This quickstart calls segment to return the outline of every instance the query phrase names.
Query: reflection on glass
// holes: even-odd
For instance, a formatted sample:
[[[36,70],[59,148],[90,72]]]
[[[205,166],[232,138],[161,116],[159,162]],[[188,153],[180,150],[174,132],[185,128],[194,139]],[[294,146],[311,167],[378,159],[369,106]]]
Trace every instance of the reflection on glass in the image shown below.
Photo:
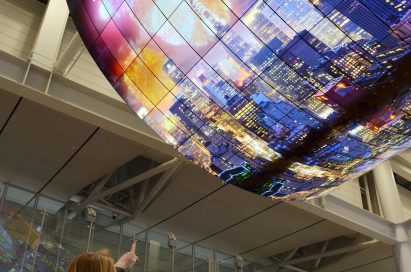
[[[197,245],[195,245],[194,271],[205,272],[216,272],[215,265],[215,260],[214,251]]]
[[[59,244],[65,213],[62,203],[54,200],[48,199],[42,196],[37,196],[27,191],[10,186],[6,186],[5,197],[0,216],[0,267],[2,271],[64,271],[70,257],[69,254],[60,254],[62,250]]]
[[[193,271],[193,254],[192,256],[193,249],[193,245],[188,245],[190,246],[185,246],[181,249],[178,249],[175,256],[175,272],[184,272]]]
[[[70,10],[78,30],[91,54],[107,78],[136,114],[162,138],[190,160],[223,180],[268,197],[286,199],[302,199],[315,196],[368,170],[384,159],[411,145],[410,128],[411,98],[408,82],[393,82],[410,54],[411,31],[409,25],[411,1],[405,1],[365,0],[245,0],[172,0],[90,0],[76,1],[68,0]],[[379,89],[382,83],[390,87]]]
[[[170,272],[171,258],[168,236],[162,232],[153,231],[137,225],[134,220],[120,225],[112,224],[108,227],[107,222],[117,222],[111,218],[111,213],[100,209],[96,210],[96,223],[90,232],[89,223],[84,216],[80,214],[72,219],[67,218],[69,207],[63,203],[41,195],[37,198],[33,193],[10,186],[5,186],[0,183],[0,189],[5,192],[5,201],[0,214],[0,271],[31,271],[46,272],[53,271],[64,272],[71,260],[78,255],[86,251],[88,239],[91,233],[89,251],[107,250],[115,260],[124,253],[130,250],[132,239],[137,239],[136,253],[139,257],[139,264],[131,270],[135,272],[152,271]],[[174,271],[179,272],[197,271],[210,272],[236,272],[232,256],[189,242],[182,241],[177,235],[175,252]],[[245,261],[244,272],[251,272],[252,264]]]
[[[152,272],[168,272],[170,268],[170,263],[168,243],[168,236],[152,231],[148,231],[148,235],[147,255],[148,255],[147,262],[147,271]]]
[[[235,272],[237,271],[234,263],[234,257],[218,252],[216,252],[216,268],[217,272]]]
[[[133,268],[133,272],[143,272],[146,266],[146,259],[147,261],[146,254],[146,232],[144,229],[137,226],[134,224],[128,223],[122,225],[122,229],[118,228],[119,233],[121,233],[121,241],[119,245],[117,243],[118,249],[118,256],[121,256],[125,252],[129,250],[131,246],[132,238],[137,240],[137,244],[136,253],[139,258],[139,264]]]

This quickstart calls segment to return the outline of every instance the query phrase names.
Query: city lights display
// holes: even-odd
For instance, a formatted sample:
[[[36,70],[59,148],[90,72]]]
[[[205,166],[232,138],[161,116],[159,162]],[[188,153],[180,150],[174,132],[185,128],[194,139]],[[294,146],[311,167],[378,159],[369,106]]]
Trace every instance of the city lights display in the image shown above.
[[[303,199],[319,195],[371,169],[378,163],[411,146],[411,97],[409,68],[411,33],[411,2],[397,0],[141,0],[68,0],[71,16],[88,50],[110,83],[135,113],[163,139],[191,161],[224,181],[264,196],[286,200]]]

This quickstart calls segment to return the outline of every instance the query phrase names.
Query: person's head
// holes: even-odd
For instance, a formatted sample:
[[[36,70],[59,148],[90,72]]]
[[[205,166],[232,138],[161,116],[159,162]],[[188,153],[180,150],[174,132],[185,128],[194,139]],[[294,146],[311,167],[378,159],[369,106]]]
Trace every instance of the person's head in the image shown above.
[[[114,265],[113,260],[106,252],[88,252],[80,255],[74,258],[69,265],[66,272],[116,272]]]

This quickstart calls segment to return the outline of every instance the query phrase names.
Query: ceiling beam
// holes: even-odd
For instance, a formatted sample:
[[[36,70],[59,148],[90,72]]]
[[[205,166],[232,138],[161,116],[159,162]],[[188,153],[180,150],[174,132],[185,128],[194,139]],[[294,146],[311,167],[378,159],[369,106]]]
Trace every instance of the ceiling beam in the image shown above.
[[[408,163],[402,159],[400,158],[395,158],[390,161],[391,163],[392,168],[393,172],[397,174],[405,179],[409,181],[411,181],[411,169],[409,165],[411,165],[411,161]]]
[[[142,183],[139,191],[137,195],[134,200],[134,209],[136,209],[143,201],[145,196],[146,196],[148,188],[149,182],[150,181],[146,181]]]
[[[94,195],[101,191],[102,189],[111,177],[113,175],[114,171],[111,172],[107,174],[99,180],[95,187],[92,190],[90,194],[90,195]]]
[[[49,71],[53,70],[57,57],[61,43],[62,38],[64,34],[66,25],[69,15],[69,10],[65,0],[54,0],[49,2],[43,15],[42,22],[39,29],[31,52],[30,63]]]
[[[297,252],[299,248],[296,248],[292,250],[287,253],[284,257],[279,264],[280,267],[284,265],[286,261],[290,260]]]
[[[378,245],[380,242],[376,240],[372,240],[370,241],[364,242],[354,245],[352,245],[320,253],[310,255],[296,258],[289,260],[284,263],[284,265],[292,265],[309,261],[315,260],[319,258],[329,257],[346,253],[360,250],[365,248],[369,248]]]
[[[406,165],[410,168],[411,168],[411,148],[408,149],[402,152],[393,158],[395,160],[401,161],[402,163]]]
[[[176,171],[179,169],[182,164],[181,162],[178,162],[174,167],[163,173],[161,177],[155,184],[151,189],[147,195],[145,195],[142,201],[137,208],[133,214],[134,219],[135,218],[143,212],[150,204],[153,200],[160,192],[169,181]]]
[[[132,214],[131,216],[123,218],[105,227],[107,228],[111,227],[114,225],[119,225],[124,224],[134,219],[140,215],[149,205],[159,193],[168,182],[177,170],[178,169],[179,169],[182,164],[183,163],[179,162],[172,168],[171,168],[163,173],[163,174],[160,178],[146,195],[145,194],[142,198],[140,197],[139,201],[135,210]]]
[[[54,66],[55,72],[56,72],[60,74],[64,77],[66,77],[81,55],[85,49],[85,47],[78,32],[76,32],[63,52],[56,62],[55,67]]]
[[[142,173],[119,184],[92,196],[88,201],[94,202],[98,199],[100,199],[113,194],[119,191],[123,190],[127,188],[143,181],[156,175],[166,171],[172,168],[177,164],[178,164],[179,160],[178,158],[174,158],[160,165],[150,169]]]
[[[94,195],[100,192],[101,190],[108,181],[112,175],[113,173],[114,172],[110,172],[110,173],[102,177],[97,183],[95,187],[94,187],[89,195],[90,196]],[[78,214],[78,213],[82,211],[86,206],[82,206],[81,204],[78,206],[77,206],[71,210],[67,217],[68,219],[72,219],[76,217]]]
[[[330,241],[331,240],[327,240],[323,243],[320,253],[324,253],[326,250]],[[313,265],[313,270],[317,269],[321,261],[322,257],[320,257],[316,259]]]
[[[118,207],[113,207],[115,206],[104,204],[99,202],[95,202],[90,205],[91,206],[95,206],[102,209],[113,212],[114,213],[120,214],[129,217],[133,215],[129,212],[125,210]]]
[[[48,75],[40,74],[36,76],[44,77],[38,81],[48,82],[50,79],[49,89],[40,91],[34,89],[24,83],[18,82],[0,73],[0,85],[2,90],[24,98],[61,113],[93,125],[140,144],[165,158],[170,158],[180,156],[174,148],[163,141],[150,130],[147,125],[130,111],[126,104],[119,100],[114,99],[70,80],[57,75],[50,78]],[[4,71],[11,70],[15,70],[16,65],[21,66],[23,61],[8,55],[0,54],[0,59],[4,67]],[[144,155],[150,158],[150,155]],[[159,161],[156,157],[153,159]]]
[[[328,270],[334,266],[342,263],[346,260],[360,253],[369,249],[371,248],[366,248],[356,251],[343,254],[330,261],[325,264],[320,266],[320,267],[313,270],[311,271],[315,272],[319,272]]]
[[[284,203],[287,205],[291,205],[309,212],[354,231],[382,242],[390,245],[394,245],[399,241],[396,234],[396,225],[393,223],[387,220],[351,204],[332,195],[326,195],[322,200],[316,199],[309,201],[297,201]]]
[[[307,272],[309,271],[292,265],[284,265],[280,266],[279,263],[280,261],[281,263],[281,259],[275,256],[274,256],[270,258],[270,259],[277,263],[275,263],[267,267],[264,267],[264,271],[265,271],[268,269],[269,269],[268,271],[271,271],[271,269],[275,269],[277,271],[282,271],[279,269],[283,268],[286,268],[293,271],[298,272]]]
[[[77,206],[73,208],[73,209],[68,216],[69,219],[73,219],[79,211],[83,210],[84,208],[93,203],[108,196],[148,179],[149,178],[166,171],[174,167],[179,163],[179,159],[173,157],[173,159],[153,168],[150,169],[117,185],[103,191],[91,195]]]

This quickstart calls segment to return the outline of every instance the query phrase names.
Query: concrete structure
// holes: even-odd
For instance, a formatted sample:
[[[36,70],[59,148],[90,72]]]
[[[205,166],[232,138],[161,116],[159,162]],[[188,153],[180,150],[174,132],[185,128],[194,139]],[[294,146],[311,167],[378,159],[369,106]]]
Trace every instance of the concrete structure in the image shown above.
[[[0,0],[0,170],[1,194],[0,211],[5,212],[14,209],[49,232],[63,249],[75,252],[90,248],[109,247],[115,254],[124,251],[124,240],[135,235],[141,242],[140,254],[145,256],[141,271],[168,271],[167,237],[161,233],[172,232],[177,236],[177,243],[175,265],[181,270],[236,271],[234,256],[241,255],[250,271],[396,271],[403,272],[411,267],[411,200],[411,192],[396,186],[393,173],[411,182],[411,151],[407,151],[388,162],[384,162],[373,171],[374,179],[353,180],[320,200],[290,203],[273,202],[228,185],[223,185],[220,181],[188,163],[174,150],[158,138],[144,123],[134,116],[108,84],[84,48],[76,33],[63,0],[51,1],[48,6],[34,0],[20,1]],[[86,207],[97,210],[96,222],[87,221],[88,231],[82,216]],[[39,260],[26,257],[20,266],[38,264]],[[374,197],[383,215],[370,208]],[[37,232],[30,232],[24,237],[28,242]],[[3,225],[12,224],[17,217],[13,216]],[[63,258],[59,248],[57,259]],[[373,183],[377,192],[369,188]],[[43,211],[41,217],[35,208]],[[46,236],[40,231],[39,239]]]

